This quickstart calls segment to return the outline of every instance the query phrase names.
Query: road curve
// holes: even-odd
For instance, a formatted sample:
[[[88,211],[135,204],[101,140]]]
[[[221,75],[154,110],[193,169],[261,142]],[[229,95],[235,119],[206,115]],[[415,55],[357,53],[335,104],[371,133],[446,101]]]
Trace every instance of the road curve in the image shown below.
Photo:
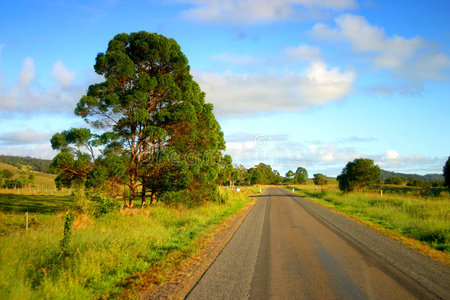
[[[269,188],[259,199],[231,240],[186,298],[191,299],[440,299],[450,299],[450,268],[432,260],[412,250],[393,240],[383,236],[364,226],[280,188]]]

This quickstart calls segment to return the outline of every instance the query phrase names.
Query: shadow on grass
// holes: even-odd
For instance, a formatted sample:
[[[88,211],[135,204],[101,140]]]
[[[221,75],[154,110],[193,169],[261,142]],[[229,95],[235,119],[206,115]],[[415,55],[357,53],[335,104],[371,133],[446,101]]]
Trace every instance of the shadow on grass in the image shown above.
[[[65,210],[74,206],[75,201],[73,196],[46,196],[38,195],[34,196],[30,195],[1,194],[0,194],[0,211],[7,212],[14,212],[21,213],[28,212],[49,213],[53,213],[59,211]]]

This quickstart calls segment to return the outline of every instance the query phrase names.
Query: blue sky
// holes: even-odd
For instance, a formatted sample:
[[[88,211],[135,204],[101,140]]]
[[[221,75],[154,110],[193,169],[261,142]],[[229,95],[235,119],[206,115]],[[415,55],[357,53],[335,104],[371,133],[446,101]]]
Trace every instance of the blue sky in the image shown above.
[[[437,1],[277,0],[209,0],[142,0],[138,1],[112,0],[76,1],[54,0],[17,0],[0,2],[0,136],[0,154],[52,158],[55,154],[51,149],[48,139],[56,132],[73,127],[84,126],[83,121],[73,115],[73,109],[90,84],[103,80],[92,71],[96,55],[106,50],[107,44],[117,33],[145,30],[176,39],[188,58],[194,78],[205,92],[207,101],[214,104],[215,112],[227,140],[227,152],[233,156],[234,162],[250,167],[262,161],[283,173],[303,165],[311,175],[319,172],[332,176],[338,175],[347,162],[359,157],[372,158],[382,169],[410,173],[440,173],[450,153],[450,35],[449,0]]]

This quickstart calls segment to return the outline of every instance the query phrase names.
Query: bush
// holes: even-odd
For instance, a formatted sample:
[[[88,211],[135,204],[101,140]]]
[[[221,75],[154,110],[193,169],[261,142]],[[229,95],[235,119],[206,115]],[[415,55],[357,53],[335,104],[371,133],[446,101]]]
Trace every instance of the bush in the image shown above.
[[[4,169],[0,172],[0,176],[5,177],[3,178],[9,179],[13,177],[14,175],[14,174],[11,170],[5,169]]]
[[[121,201],[118,200],[110,196],[104,195],[99,195],[92,196],[88,204],[89,213],[93,215],[95,217],[99,217],[103,215],[114,211],[119,209],[121,206]]]
[[[407,181],[407,186],[419,187],[423,186],[423,182],[417,179],[413,178],[409,178]]]
[[[196,206],[206,202],[211,201],[220,203],[224,203],[228,201],[229,197],[228,192],[221,193],[218,188],[212,188],[208,189],[204,188],[205,189],[191,190],[169,191],[157,196],[157,200],[169,204],[182,204],[188,207]]]
[[[402,185],[404,181],[404,179],[400,177],[396,176],[397,177],[392,177],[385,180],[384,182],[385,184]]]

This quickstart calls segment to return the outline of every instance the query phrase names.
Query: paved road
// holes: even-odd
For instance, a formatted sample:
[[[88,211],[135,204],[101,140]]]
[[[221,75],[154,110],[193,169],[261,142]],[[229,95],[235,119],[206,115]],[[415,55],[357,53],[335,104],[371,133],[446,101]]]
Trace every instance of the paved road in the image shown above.
[[[280,188],[269,188],[259,199],[234,236],[188,296],[187,299],[427,299],[450,299],[450,268],[425,257],[393,240],[376,233],[368,228],[350,220],[323,207],[312,203]]]

